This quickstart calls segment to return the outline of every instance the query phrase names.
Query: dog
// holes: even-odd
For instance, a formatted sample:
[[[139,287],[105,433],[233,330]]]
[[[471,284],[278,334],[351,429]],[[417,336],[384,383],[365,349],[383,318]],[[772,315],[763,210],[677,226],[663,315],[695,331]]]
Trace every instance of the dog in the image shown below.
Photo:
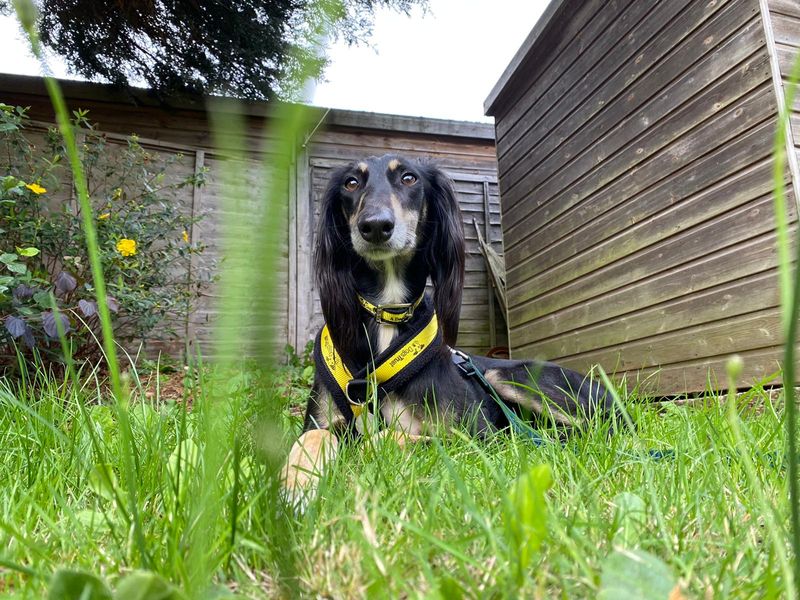
[[[537,423],[548,422],[568,431],[599,411],[610,413],[612,400],[600,383],[549,362],[497,359],[467,355],[455,350],[464,277],[465,245],[462,218],[451,179],[433,163],[388,155],[355,162],[333,172],[323,200],[315,244],[314,262],[321,306],[326,323],[315,344],[316,375],[305,415],[303,433],[291,449],[282,475],[284,488],[293,499],[313,489],[326,463],[335,457],[341,440],[357,434],[358,415],[370,408],[383,428],[379,435],[393,437],[400,445],[425,439],[434,425],[463,426],[479,437],[507,428],[523,416]],[[424,293],[429,278],[435,288],[432,298]],[[377,375],[385,371],[382,384]]]

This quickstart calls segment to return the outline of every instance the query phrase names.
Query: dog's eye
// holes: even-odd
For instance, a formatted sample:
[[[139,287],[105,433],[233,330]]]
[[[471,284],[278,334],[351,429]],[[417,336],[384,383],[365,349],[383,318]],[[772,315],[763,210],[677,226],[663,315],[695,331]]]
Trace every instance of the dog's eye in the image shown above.
[[[359,181],[354,177],[350,177],[345,180],[344,187],[347,191],[352,192],[357,189],[359,185]]]
[[[401,180],[404,185],[410,186],[416,183],[418,181],[417,180],[416,176],[411,173],[407,172],[402,175]]]

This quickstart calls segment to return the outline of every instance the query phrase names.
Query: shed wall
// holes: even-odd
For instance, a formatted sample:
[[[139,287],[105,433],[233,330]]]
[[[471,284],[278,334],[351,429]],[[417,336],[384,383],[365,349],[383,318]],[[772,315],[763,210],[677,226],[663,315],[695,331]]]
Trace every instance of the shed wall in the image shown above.
[[[651,2],[592,0],[566,3],[524,61],[542,66],[516,71],[490,108],[495,116],[507,270],[510,338],[513,356],[539,356],[583,371],[596,363],[633,381],[647,377],[650,390],[665,394],[704,390],[715,376],[724,381],[723,363],[734,351],[745,357],[745,378],[764,377],[777,371],[780,339],[771,172],[776,110],[769,55],[757,0]]]

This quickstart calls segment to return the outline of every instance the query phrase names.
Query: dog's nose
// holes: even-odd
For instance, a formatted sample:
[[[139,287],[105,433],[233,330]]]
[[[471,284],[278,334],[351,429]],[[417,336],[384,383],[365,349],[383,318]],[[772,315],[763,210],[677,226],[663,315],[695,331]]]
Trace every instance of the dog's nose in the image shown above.
[[[394,218],[388,210],[372,215],[364,216],[359,220],[358,225],[359,231],[363,239],[368,242],[375,244],[385,242],[391,238],[394,228]]]

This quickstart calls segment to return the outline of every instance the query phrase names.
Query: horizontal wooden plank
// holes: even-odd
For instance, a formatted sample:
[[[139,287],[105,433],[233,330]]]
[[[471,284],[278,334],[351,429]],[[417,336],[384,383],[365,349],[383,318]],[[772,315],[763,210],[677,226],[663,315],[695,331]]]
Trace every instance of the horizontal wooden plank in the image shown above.
[[[642,250],[626,256],[613,264],[601,265],[594,271],[557,288],[538,295],[538,291],[531,292],[518,288],[507,292],[510,324],[516,326],[522,323],[613,290],[650,277],[724,248],[737,245],[742,241],[770,231],[774,228],[774,219],[771,192],[759,199],[708,221],[703,222]]]
[[[648,337],[678,330],[692,329],[706,323],[721,319],[733,320],[741,315],[776,307],[779,303],[777,270],[771,269],[766,271],[652,306],[595,324],[571,330],[543,340],[538,340],[518,349],[522,352],[550,358],[577,355],[604,348],[623,346]],[[691,337],[691,331],[687,331],[687,336]]]
[[[774,38],[777,43],[800,48],[800,16],[794,16],[782,14],[777,12],[771,14],[772,27]]]
[[[634,312],[739,279],[745,278],[774,268],[776,264],[775,234],[771,232],[717,251],[712,252],[695,260],[651,276],[645,279],[554,312],[550,312],[528,322],[522,320],[514,321],[515,315],[510,311],[509,317],[513,324],[511,344],[516,349],[531,345],[536,341],[556,336],[564,331],[570,331]]]
[[[624,384],[629,391],[638,390],[639,396],[657,397],[661,396],[672,397],[677,395],[726,390],[728,386],[726,363],[731,358],[731,353],[725,353],[720,356],[625,372],[617,372],[611,377],[616,381]],[[738,389],[750,387],[758,383],[778,385],[781,381],[775,375],[779,368],[781,357],[781,347],[774,347],[739,353],[744,362],[742,373],[737,382]],[[568,361],[563,365],[581,370],[588,370],[591,366],[578,361]]]
[[[773,347],[780,344],[782,332],[780,310],[773,308],[739,316],[730,320],[726,319],[700,325],[690,329],[666,333],[618,346],[600,349],[569,357],[555,357],[556,362],[569,362],[578,361],[591,364],[614,365],[614,371],[627,371],[659,366],[681,361],[700,361],[709,357]]]
[[[768,6],[770,11],[772,12],[795,17],[800,19],[800,4],[795,0],[768,0]]]
[[[696,196],[677,202],[668,209],[643,220],[619,234],[594,245],[589,245],[576,254],[559,254],[558,262],[552,268],[533,275],[525,273],[514,277],[514,282],[524,278],[524,284],[543,294],[602,267],[622,260],[626,257],[674,236],[679,238],[681,233],[699,224],[718,219],[726,219],[729,211],[754,203],[759,198],[768,197],[773,189],[770,159],[766,160],[755,170],[748,171],[745,176],[723,181],[720,185],[705,190]]]

